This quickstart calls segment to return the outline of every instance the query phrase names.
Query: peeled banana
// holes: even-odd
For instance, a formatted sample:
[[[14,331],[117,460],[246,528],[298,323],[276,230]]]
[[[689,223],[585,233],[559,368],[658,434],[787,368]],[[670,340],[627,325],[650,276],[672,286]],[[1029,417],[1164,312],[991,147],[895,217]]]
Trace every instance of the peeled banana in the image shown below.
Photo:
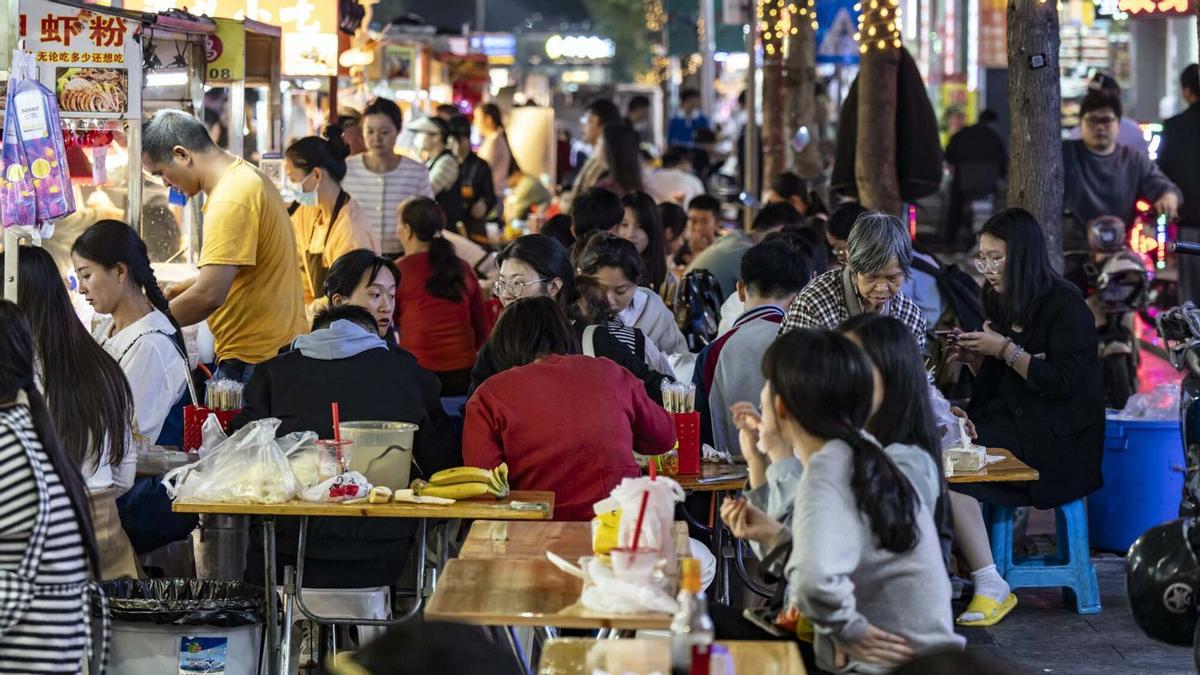
[[[465,499],[490,493],[498,499],[507,496],[509,492],[507,464],[503,463],[491,471],[476,467],[457,467],[437,472],[427,480],[413,480],[411,487],[417,496],[429,496],[453,499]]]

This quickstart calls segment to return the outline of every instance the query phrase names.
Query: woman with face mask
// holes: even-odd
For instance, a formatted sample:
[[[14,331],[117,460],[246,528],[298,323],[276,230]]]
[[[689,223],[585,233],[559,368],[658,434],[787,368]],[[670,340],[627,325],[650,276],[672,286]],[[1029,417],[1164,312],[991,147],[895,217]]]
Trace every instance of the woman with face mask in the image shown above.
[[[349,148],[343,140],[341,130],[335,126],[329,126],[322,137],[313,136],[300,139],[287,148],[285,155],[285,170],[295,201],[289,210],[301,255],[306,305],[321,297],[330,266],[343,254],[356,249],[369,249],[377,254],[382,252],[378,238],[367,214],[342,187],[341,182],[346,177]]]
[[[429,171],[429,176],[431,188],[439,201],[443,199],[443,193],[454,188],[457,183],[459,171],[459,163],[452,151],[448,147],[450,129],[448,123],[436,117],[424,117],[409,125],[409,129],[414,135],[414,144]]]

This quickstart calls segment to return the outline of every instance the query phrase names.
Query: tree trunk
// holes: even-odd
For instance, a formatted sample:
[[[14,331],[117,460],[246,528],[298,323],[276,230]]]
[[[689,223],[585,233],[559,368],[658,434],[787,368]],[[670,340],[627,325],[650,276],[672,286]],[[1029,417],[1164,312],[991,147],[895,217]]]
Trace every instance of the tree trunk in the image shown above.
[[[819,134],[816,123],[815,70],[815,35],[808,16],[798,18],[793,17],[793,25],[798,32],[789,36],[786,43],[784,73],[784,86],[786,105],[785,141],[791,152],[793,170],[803,178],[811,178],[819,175],[823,167],[819,146]],[[789,140],[802,126],[809,130],[810,141],[807,147],[796,153]]]
[[[768,28],[762,32],[763,57],[763,86],[762,95],[763,127],[761,131],[763,147],[763,161],[762,174],[766,182],[787,168],[784,128],[783,50],[783,24],[784,4],[782,0],[768,0],[761,5],[762,9],[777,12],[766,23]]]
[[[871,49],[861,55],[861,59],[857,91],[858,97],[855,178],[861,203],[868,209],[899,215],[902,207],[896,158],[897,91],[899,51],[891,47],[884,49]]]
[[[1062,236],[1063,170],[1061,130],[1061,108],[1059,58],[1060,32],[1056,3],[1039,0],[1009,0],[1007,15],[1009,104],[1011,120],[1010,139],[1008,205],[1028,210],[1042,226],[1052,263],[1060,272],[1063,265]]]

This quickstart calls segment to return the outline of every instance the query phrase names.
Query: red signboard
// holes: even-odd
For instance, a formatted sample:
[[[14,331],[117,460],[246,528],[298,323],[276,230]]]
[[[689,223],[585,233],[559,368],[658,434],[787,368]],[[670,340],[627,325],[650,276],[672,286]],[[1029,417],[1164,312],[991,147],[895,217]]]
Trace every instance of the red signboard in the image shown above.
[[[1119,0],[1119,10],[1127,14],[1132,18],[1148,18],[1172,16],[1186,16],[1194,13],[1197,0]]]

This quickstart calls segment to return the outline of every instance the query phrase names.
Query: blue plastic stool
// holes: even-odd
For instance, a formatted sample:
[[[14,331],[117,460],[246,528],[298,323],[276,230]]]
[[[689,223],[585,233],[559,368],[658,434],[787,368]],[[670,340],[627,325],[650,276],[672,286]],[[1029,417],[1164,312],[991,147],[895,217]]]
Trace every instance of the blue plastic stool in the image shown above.
[[[1094,614],[1102,611],[1096,570],[1090,560],[1085,500],[1080,499],[1056,508],[1056,553],[1052,556],[1041,556],[1013,559],[1013,532],[1014,508],[985,503],[993,556],[997,571],[1012,588],[1064,588],[1064,604],[1073,603],[1078,614]]]

